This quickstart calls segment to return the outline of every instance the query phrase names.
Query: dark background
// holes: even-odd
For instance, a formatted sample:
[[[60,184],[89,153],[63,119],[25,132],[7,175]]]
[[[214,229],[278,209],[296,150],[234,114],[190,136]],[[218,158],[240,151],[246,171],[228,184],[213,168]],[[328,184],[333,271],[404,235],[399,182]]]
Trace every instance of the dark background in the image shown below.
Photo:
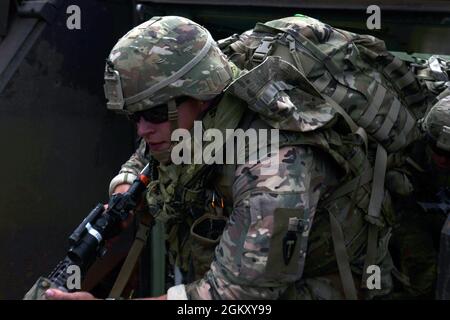
[[[14,1],[1,0],[0,13],[0,299],[20,299],[40,275],[47,275],[65,253],[68,235],[96,203],[106,201],[109,182],[132,152],[135,145],[134,127],[124,119],[106,110],[103,89],[104,61],[115,42],[133,26],[155,15],[182,15],[206,26],[217,39],[252,28],[257,21],[265,21],[299,13],[315,17],[336,27],[360,33],[370,33],[385,40],[389,50],[441,54],[450,54],[450,9],[446,1],[216,1],[162,1],[90,0],[56,1],[41,14],[31,11],[19,12]],[[367,4],[380,4],[382,11],[381,30],[373,31],[366,30]],[[76,3],[81,9],[81,30],[68,30],[66,7]]]

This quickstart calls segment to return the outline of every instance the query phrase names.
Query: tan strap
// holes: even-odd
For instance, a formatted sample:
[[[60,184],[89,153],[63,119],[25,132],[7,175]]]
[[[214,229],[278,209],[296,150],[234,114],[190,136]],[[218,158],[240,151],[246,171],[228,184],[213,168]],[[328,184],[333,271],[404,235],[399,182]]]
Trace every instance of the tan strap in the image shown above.
[[[363,115],[362,115],[358,121],[363,127],[368,127],[372,122],[374,120],[380,109],[384,100],[386,93],[386,89],[383,85],[379,84],[378,84],[377,88],[370,104]]]
[[[403,66],[403,62],[399,58],[395,57],[389,65],[388,65],[384,68],[384,72],[389,76],[391,76],[392,73],[399,68]]]
[[[357,300],[357,293],[356,288],[352,274],[349,261],[348,253],[346,249],[345,242],[342,229],[338,221],[333,214],[329,211],[330,222],[332,239],[335,251],[336,259],[341,280],[345,297],[348,300]]]
[[[415,77],[414,76],[411,72],[407,72],[400,78],[394,81],[398,86],[400,90],[408,86],[416,81]]]
[[[343,101],[347,94],[348,90],[348,89],[338,83],[337,82],[336,87],[331,97],[335,102],[339,104]]]
[[[327,88],[331,81],[331,77],[327,74],[329,73],[324,73],[323,76],[322,76],[318,78],[313,82],[312,83],[315,88],[320,92],[323,92],[325,88]]]
[[[328,102],[333,109],[342,116],[353,133],[358,134],[362,139],[365,145],[365,149],[367,153],[368,147],[368,138],[366,133],[365,130],[357,125],[346,111],[335,101],[331,98],[325,95],[322,95],[324,99]]]
[[[367,157],[368,154],[368,144],[369,142],[367,134],[365,130],[361,127],[359,127],[355,133],[359,135],[362,139],[364,143],[365,149],[365,153]]]
[[[380,214],[381,207],[384,195],[384,182],[387,164],[387,153],[381,144],[378,144],[375,161],[374,173],[373,178],[373,182],[369,204],[368,213],[370,217],[379,218]]]
[[[404,127],[389,147],[389,151],[395,152],[403,146],[404,146],[407,140],[407,137],[414,128],[416,123],[416,121],[412,115],[407,111],[405,111],[406,115],[406,121]]]
[[[323,201],[323,205],[326,205],[350,193],[351,193],[360,186],[364,185],[368,183],[372,180],[372,176],[373,170],[369,169],[365,171],[360,175],[340,186],[328,197],[324,200]]]
[[[289,43],[289,50],[292,57],[296,65],[298,70],[303,74],[306,75],[305,71],[302,65],[301,60],[299,56],[299,54],[296,49],[296,45],[295,40],[292,36],[288,35],[286,38],[286,39]]]
[[[113,298],[117,298],[121,297],[123,291],[135,267],[143,248],[146,245],[150,230],[151,227],[141,222],[139,225],[135,240],[134,241],[126,259],[123,265],[111,291],[109,297]]]
[[[366,271],[369,266],[375,264],[376,262],[378,247],[378,225],[375,223],[379,221],[384,194],[384,183],[387,164],[387,152],[379,143],[378,145],[376,155],[372,187],[368,210],[368,218],[369,222],[367,250],[363,272],[363,276],[361,285],[365,289],[368,275]]]
[[[390,107],[389,111],[385,118],[383,123],[379,129],[373,134],[374,137],[380,141],[384,141],[384,140],[388,139],[390,131],[391,131],[396,121],[400,111],[401,105],[400,101],[394,97],[394,101]]]
[[[358,130],[358,126],[343,108],[331,98],[325,95],[323,95],[324,99],[329,103],[332,108],[342,116],[350,128],[352,132],[356,132]]]

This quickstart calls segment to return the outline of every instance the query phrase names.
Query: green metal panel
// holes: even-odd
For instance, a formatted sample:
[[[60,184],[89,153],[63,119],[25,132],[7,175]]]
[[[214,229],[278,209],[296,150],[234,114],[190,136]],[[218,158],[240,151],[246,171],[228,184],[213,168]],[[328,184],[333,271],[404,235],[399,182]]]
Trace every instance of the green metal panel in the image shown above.
[[[442,41],[442,39],[450,39],[450,1],[416,1],[416,5],[400,5],[400,1],[394,2],[387,6],[391,2],[386,1],[381,6],[381,30],[368,30],[366,23],[369,16],[366,12],[367,5],[359,3],[359,1],[280,1],[252,1],[252,5],[247,1],[239,1],[239,5],[226,1],[165,0],[167,1],[145,1],[140,7],[139,13],[140,21],[144,21],[155,15],[178,15],[187,17],[207,27],[215,39],[224,38],[233,33],[239,33],[253,27],[256,22],[262,22],[297,14],[304,14],[321,20],[335,27],[363,34],[370,34],[384,40],[388,48],[395,51],[418,52],[433,54],[450,54],[450,41]]]
[[[150,279],[150,296],[159,296],[165,294],[165,281],[166,277],[165,262],[165,233],[163,224],[158,221],[152,229],[151,238],[151,265],[149,268],[151,274]]]

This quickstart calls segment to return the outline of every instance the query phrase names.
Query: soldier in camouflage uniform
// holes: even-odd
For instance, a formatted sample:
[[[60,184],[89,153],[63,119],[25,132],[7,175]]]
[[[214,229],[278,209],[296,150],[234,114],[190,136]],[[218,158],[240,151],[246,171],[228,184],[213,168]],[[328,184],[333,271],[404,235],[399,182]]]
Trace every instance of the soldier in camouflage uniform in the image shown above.
[[[414,162],[419,166],[415,169],[411,168],[408,172],[409,181],[403,185],[391,186],[395,209],[398,214],[398,221],[393,233],[391,244],[392,253],[400,272],[406,276],[402,282],[403,291],[396,293],[395,296],[401,298],[412,298],[433,299],[435,295],[437,275],[437,263],[439,247],[439,238],[442,227],[450,211],[448,205],[450,198],[450,95],[444,93],[439,96],[440,99],[435,104],[419,122],[424,137],[411,145],[408,152]]]
[[[187,19],[179,17],[155,17],[127,33],[112,50],[105,71],[105,86],[109,109],[128,114],[135,122],[142,141],[138,149],[110,184],[110,192],[123,192],[145,164],[151,160],[157,173],[146,194],[148,205],[155,217],[166,224],[169,260],[182,271],[184,284],[171,287],[162,299],[343,299],[346,289],[340,279],[336,261],[335,248],[332,238],[340,236],[347,247],[351,268],[347,274],[360,288],[367,240],[367,227],[363,209],[355,206],[348,216],[348,198],[336,198],[320,205],[350,171],[345,159],[355,157],[356,152],[341,141],[339,131],[330,128],[338,121],[336,113],[314,90],[304,87],[299,98],[305,107],[302,114],[293,114],[295,119],[300,118],[304,134],[281,132],[280,148],[274,159],[278,169],[270,174],[262,174],[265,163],[234,165],[174,164],[169,160],[172,147],[171,132],[177,128],[191,129],[195,119],[202,120],[203,129],[272,128],[264,118],[248,109],[248,102],[236,96],[245,74],[223,55],[206,29]],[[391,274],[392,264],[387,245],[390,235],[387,221],[383,216],[376,220],[379,230],[378,249],[374,258],[381,270],[381,287],[365,293],[366,299],[389,294],[392,286]],[[47,295],[53,299],[94,298],[86,292],[71,294],[53,290]],[[358,181],[359,187],[350,196],[368,203],[365,178]],[[347,150],[345,157],[324,147],[329,144]],[[273,66],[290,67],[275,58],[266,61]],[[361,141],[353,136],[349,145],[363,149]],[[383,203],[382,212],[390,212],[388,201]],[[359,288],[351,298],[364,297]],[[285,99],[280,105],[290,108],[289,100]],[[274,110],[283,115],[286,110]]]

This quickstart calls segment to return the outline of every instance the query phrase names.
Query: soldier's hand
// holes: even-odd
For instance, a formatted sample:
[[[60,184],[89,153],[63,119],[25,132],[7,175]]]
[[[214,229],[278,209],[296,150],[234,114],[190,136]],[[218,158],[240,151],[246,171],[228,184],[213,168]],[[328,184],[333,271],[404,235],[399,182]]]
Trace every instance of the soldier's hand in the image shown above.
[[[113,195],[115,193],[124,193],[128,191],[131,185],[130,184],[124,183],[125,184],[121,184],[117,185],[113,191]]]
[[[83,291],[71,293],[64,292],[60,290],[56,289],[50,289],[45,292],[47,300],[100,300],[96,298],[93,295],[88,292]]]

